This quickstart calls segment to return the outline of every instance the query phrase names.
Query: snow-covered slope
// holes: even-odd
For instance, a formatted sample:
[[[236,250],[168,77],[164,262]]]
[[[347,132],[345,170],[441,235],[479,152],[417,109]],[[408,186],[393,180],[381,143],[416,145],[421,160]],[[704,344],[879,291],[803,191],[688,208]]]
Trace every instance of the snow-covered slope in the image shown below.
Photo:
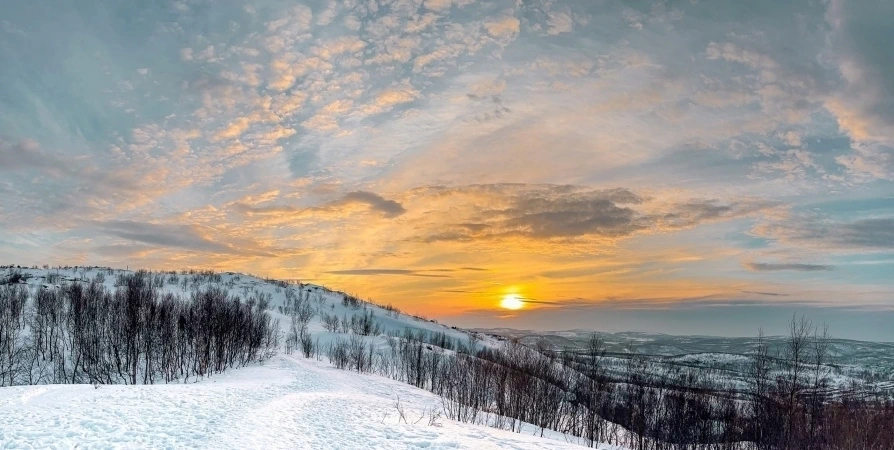
[[[286,305],[288,301],[287,290],[298,296],[307,297],[311,304],[327,314],[348,318],[359,313],[358,309],[344,304],[343,300],[347,294],[316,285],[300,283],[296,279],[286,284],[249,275],[230,272],[216,273],[212,275],[197,272],[189,274],[167,274],[163,291],[188,298],[193,290],[211,285],[223,286],[231,295],[240,297],[244,300],[266,296],[270,302],[270,312],[273,317],[280,320],[283,330],[288,331],[288,315],[282,313],[279,307]],[[78,282],[85,283],[92,281],[100,274],[106,288],[114,289],[117,276],[134,272],[127,270],[92,267],[73,267],[69,268],[43,269],[24,268],[0,269],[0,283],[13,273],[19,273],[25,278],[21,283],[34,288],[55,289],[66,283]],[[469,339],[468,332],[402,313],[394,313],[371,303],[363,303],[363,308],[373,312],[383,334],[400,333],[407,328],[433,333],[443,333],[452,339],[467,343]],[[315,315],[308,329],[325,344],[340,334],[325,332],[320,315]],[[478,345],[497,346],[499,341],[479,334],[483,340]],[[196,283],[193,279],[202,279]]]
[[[383,448],[555,449],[577,447],[568,443],[476,425],[464,424],[438,418],[437,425],[429,425],[430,411],[440,406],[440,399],[425,391],[385,378],[334,369],[324,362],[279,354],[262,366],[246,367],[193,384],[122,386],[59,385],[0,388],[0,448],[91,448],[326,449]],[[395,406],[399,397],[408,424],[402,421]]]
[[[43,385],[0,388],[0,448],[321,448],[557,448],[578,447],[561,434],[528,427],[519,433],[432,417],[442,406],[441,399],[432,393],[383,377],[335,369],[326,361],[281,353],[264,362],[231,371],[195,382],[146,385]],[[407,328],[443,334],[459,343],[469,344],[468,332],[367,304],[358,309],[344,303],[345,294],[317,286],[277,283],[242,274],[222,273],[196,284],[194,275],[169,275],[164,290],[187,298],[191,291],[209,283],[226,287],[233,296],[269,299],[271,315],[279,319],[284,337],[291,319],[280,311],[296,295],[304,296],[318,311],[308,328],[321,348],[346,335],[324,330],[320,313],[350,317],[363,311],[372,311],[384,334],[402,332]],[[110,289],[120,271],[96,268],[70,268],[66,269],[17,269],[31,289],[57,289],[63,284],[100,279]],[[498,346],[500,341],[482,335],[476,346]],[[385,346],[386,336],[364,338],[376,345]],[[14,271],[0,271],[1,280]]]

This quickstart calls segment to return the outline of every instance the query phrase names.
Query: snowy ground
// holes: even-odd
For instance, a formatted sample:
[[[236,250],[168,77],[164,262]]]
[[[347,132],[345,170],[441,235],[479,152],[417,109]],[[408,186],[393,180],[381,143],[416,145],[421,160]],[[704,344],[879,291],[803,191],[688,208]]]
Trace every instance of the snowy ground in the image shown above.
[[[440,405],[439,399],[432,394],[389,379],[333,369],[325,362],[281,355],[260,366],[243,368],[194,384],[123,386],[58,385],[0,388],[0,448],[192,448],[235,449],[258,448],[359,449],[456,448],[545,449],[578,447],[569,443],[441,419],[440,427],[428,425],[428,416],[414,424],[426,409]],[[401,423],[394,404],[399,396],[409,424]]]
[[[334,369],[328,362],[281,354],[260,365],[245,367],[188,384],[124,385],[43,385],[0,388],[0,449],[142,448],[277,449],[365,449],[465,448],[476,449],[542,449],[582,447],[567,441],[575,439],[548,430],[541,439],[539,430],[530,425],[521,433],[439,419],[436,426],[428,424],[431,411],[441,408],[440,398],[426,391],[384,377]],[[285,290],[256,277],[225,272],[220,278],[234,296],[269,295],[273,314],[285,332],[290,319],[277,310],[286,303]],[[383,332],[400,332],[405,328],[443,333],[458,342],[469,342],[467,332],[402,314],[393,314],[369,304]],[[91,280],[102,270],[95,268],[20,270],[31,277],[26,283],[33,289],[56,289],[61,283]],[[313,286],[298,287],[292,284],[289,288],[308,295],[323,313],[349,317],[362,312],[342,304],[344,294]],[[319,345],[324,346],[347,335],[324,331],[319,314],[308,326]],[[191,288],[168,283],[163,289],[187,298]],[[483,335],[477,346],[499,346],[499,341]],[[107,275],[104,284],[112,289],[116,275],[125,271],[117,270]],[[399,397],[407,422],[401,421],[395,404]],[[379,347],[385,346],[384,338],[370,338]]]

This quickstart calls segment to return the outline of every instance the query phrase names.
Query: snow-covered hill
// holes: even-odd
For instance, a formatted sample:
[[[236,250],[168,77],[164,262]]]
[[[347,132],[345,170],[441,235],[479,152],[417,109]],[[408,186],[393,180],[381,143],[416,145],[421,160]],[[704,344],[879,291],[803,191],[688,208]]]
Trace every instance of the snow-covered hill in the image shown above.
[[[519,433],[445,419],[441,397],[389,378],[335,369],[321,356],[309,359],[281,352],[268,360],[207,378],[183,382],[129,385],[37,385],[0,388],[0,448],[464,448],[574,448],[576,438],[525,424]],[[501,341],[467,332],[363,302],[360,307],[345,300],[346,294],[311,285],[279,282],[241,274],[171,274],[167,274],[163,291],[186,297],[207,283],[226,288],[232,295],[269,301],[270,314],[279,321],[284,343],[292,318],[283,311],[299,297],[315,307],[316,313],[307,328],[319,350],[344,338],[345,334],[325,329],[323,316],[352,317],[360,312],[373,314],[381,335],[362,338],[374,348],[386,348],[389,334],[396,335],[410,328],[450,339],[457,346],[499,346]],[[15,269],[0,270],[0,282],[23,284],[32,290],[57,290],[66,283],[102,282],[110,290],[124,271],[99,268]]]
[[[439,419],[430,425],[431,411],[440,408],[440,399],[434,395],[399,382],[376,376],[338,370],[323,362],[280,354],[260,366],[246,367],[196,383],[126,386],[56,385],[0,388],[0,448],[128,448],[289,449],[402,449],[415,448],[522,449],[553,449],[577,447],[563,441]],[[407,423],[402,421],[395,405],[399,398]]]

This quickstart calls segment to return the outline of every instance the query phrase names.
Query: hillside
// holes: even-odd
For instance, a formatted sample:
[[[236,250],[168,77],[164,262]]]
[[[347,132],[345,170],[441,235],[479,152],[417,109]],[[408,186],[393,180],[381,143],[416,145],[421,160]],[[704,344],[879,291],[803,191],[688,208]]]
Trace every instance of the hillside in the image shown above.
[[[435,395],[393,380],[334,369],[327,363],[279,354],[262,365],[243,368],[196,383],[123,386],[60,385],[0,388],[0,448],[141,448],[276,449],[371,448],[394,449],[423,448],[513,449],[556,449],[578,447],[569,443],[477,425],[459,423],[441,418],[430,424],[430,412],[441,407],[440,399]],[[408,422],[401,421],[395,405],[399,397]]]
[[[79,384],[0,387],[0,448],[452,448],[573,448],[575,438],[523,424],[517,433],[477,424],[452,421],[445,417],[443,400],[437,395],[385,377],[336,369],[318,352],[315,359],[286,354],[282,346],[278,354],[261,362],[210,376],[149,385]],[[290,317],[282,312],[298,292],[314,304],[318,312],[306,327],[319,350],[332,344],[345,334],[326,330],[322,314],[351,317],[358,311],[371,314],[380,328],[380,337],[366,337],[372,346],[385,348],[385,335],[403,333],[408,327],[468,344],[469,333],[374,305],[345,303],[346,295],[317,286],[292,284],[232,273],[166,274],[165,292],[186,297],[206,283],[225,287],[232,295],[269,300],[269,314],[279,322],[281,346],[288,339]],[[10,269],[0,275],[0,281],[44,291],[60,290],[67,284],[83,284],[96,281],[114,289],[117,277],[131,272],[98,268],[69,268],[65,269]],[[482,337],[479,346],[498,346],[498,341]]]

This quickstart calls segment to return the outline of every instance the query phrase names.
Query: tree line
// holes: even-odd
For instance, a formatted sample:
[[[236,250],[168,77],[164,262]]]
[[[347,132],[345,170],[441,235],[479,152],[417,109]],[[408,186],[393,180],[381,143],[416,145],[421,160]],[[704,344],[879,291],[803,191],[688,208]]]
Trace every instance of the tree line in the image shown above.
[[[187,299],[163,291],[166,275],[141,271],[118,276],[114,289],[107,288],[99,277],[89,282],[67,283],[58,288],[39,287],[33,291],[23,284],[0,285],[0,386],[53,383],[136,384],[182,381],[204,377],[270,357],[279,347],[279,326],[266,311],[269,306],[266,299],[243,300],[221,287],[213,285],[197,287]]]
[[[558,352],[510,341],[500,348],[476,347],[477,336],[465,344],[453,342],[436,333],[408,329],[383,337],[388,344],[384,349],[359,334],[335,341],[324,351],[337,368],[380,374],[441,395],[444,416],[455,421],[479,423],[522,433],[524,424],[532,424],[541,435],[548,429],[577,439],[590,447],[603,442],[637,450],[753,449],[757,450],[894,449],[894,407],[890,392],[875,392],[871,387],[854,385],[846,389],[833,389],[829,370],[830,333],[803,319],[793,319],[782,352],[772,355],[762,333],[744,380],[721,377],[697,367],[668,368],[635,353],[625,360],[623,371],[608,371],[603,342],[594,334],[585,348]]]

